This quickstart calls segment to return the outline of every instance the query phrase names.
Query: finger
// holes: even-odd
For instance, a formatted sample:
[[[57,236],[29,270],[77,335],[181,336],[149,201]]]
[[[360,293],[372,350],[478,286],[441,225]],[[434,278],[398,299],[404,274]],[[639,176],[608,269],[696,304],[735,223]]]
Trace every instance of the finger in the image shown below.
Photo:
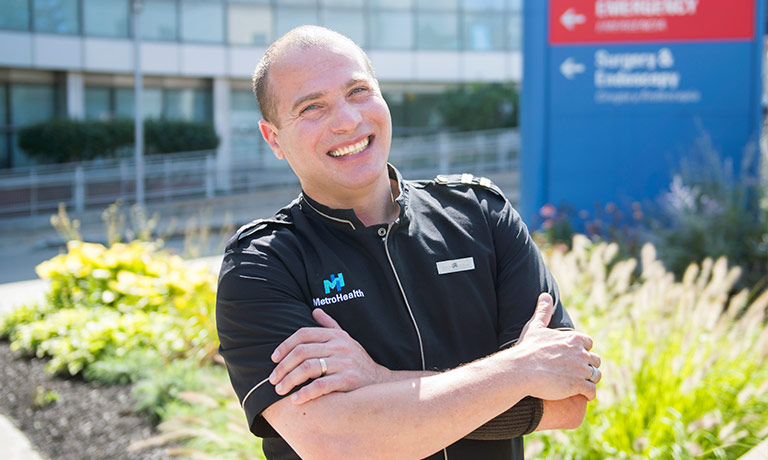
[[[327,358],[330,354],[328,348],[325,344],[317,343],[311,343],[307,344],[299,344],[284,357],[273,370],[269,378],[270,382],[274,385],[278,384],[286,375],[302,365],[306,361],[310,361],[317,358]]]
[[[596,396],[596,384],[585,380],[583,388],[580,393],[590,401],[594,400]]]
[[[310,343],[324,343],[328,341],[332,338],[332,333],[326,328],[320,326],[315,328],[302,328],[294,333],[279,345],[276,348],[271,356],[273,362],[278,363],[294,349],[301,344]]]
[[[343,379],[335,376],[328,376],[316,379],[312,382],[291,395],[291,402],[294,404],[299,405],[333,392],[339,390],[343,390]]]
[[[589,364],[597,368],[600,368],[601,364],[601,357],[598,355],[594,353],[589,353]]]
[[[342,329],[338,323],[330,316],[321,309],[317,308],[312,311],[312,315],[315,320],[324,327],[329,328],[338,329]]]
[[[539,327],[547,327],[551,319],[553,312],[553,299],[548,293],[544,292],[539,295],[537,305],[533,316],[531,320],[532,326],[535,325]]]
[[[284,378],[275,386],[275,390],[278,394],[283,395],[288,394],[294,388],[309,380],[322,378],[322,366],[319,359],[313,358],[304,361],[284,376]],[[329,368],[326,375],[330,374],[330,360],[326,359],[326,366]]]

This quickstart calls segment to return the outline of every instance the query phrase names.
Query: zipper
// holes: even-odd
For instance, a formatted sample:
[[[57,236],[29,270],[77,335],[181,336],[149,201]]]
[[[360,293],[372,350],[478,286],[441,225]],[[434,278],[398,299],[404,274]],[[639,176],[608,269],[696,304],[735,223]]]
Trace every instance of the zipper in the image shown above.
[[[387,229],[384,239],[384,243],[386,255],[402,296],[416,332],[419,344],[422,370],[426,370],[426,369],[422,338],[416,321],[403,288],[392,259],[388,247],[388,239],[393,223],[389,223]],[[444,460],[448,460],[447,448],[443,449]]]
[[[386,234],[384,238],[384,243],[386,255],[395,278],[415,329],[419,344],[422,370],[426,370],[423,346],[421,335],[416,321],[403,288],[389,252],[388,245],[388,239],[393,223],[389,223],[388,225]]]

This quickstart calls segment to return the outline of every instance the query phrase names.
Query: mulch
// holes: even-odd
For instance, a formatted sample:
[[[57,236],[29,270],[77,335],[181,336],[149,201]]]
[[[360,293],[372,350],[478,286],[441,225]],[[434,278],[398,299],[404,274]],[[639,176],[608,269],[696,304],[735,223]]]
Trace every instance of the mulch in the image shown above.
[[[153,421],[148,417],[134,412],[130,385],[107,385],[96,382],[87,382],[78,378],[64,378],[51,375],[44,370],[46,361],[19,356],[11,352],[8,341],[0,341],[0,412],[10,419],[28,438],[40,454],[54,460],[76,460],[99,459],[124,460],[158,460],[171,458],[166,447],[150,447],[139,450],[129,450],[130,445],[158,434]],[[56,401],[42,404],[44,394],[59,395]]]

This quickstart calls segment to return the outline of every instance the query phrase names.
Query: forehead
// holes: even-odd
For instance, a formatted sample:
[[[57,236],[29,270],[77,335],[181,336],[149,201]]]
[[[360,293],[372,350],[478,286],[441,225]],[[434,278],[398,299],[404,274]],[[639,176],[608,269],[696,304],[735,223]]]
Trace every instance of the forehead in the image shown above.
[[[291,49],[286,51],[273,63],[269,78],[269,85],[279,113],[284,113],[286,106],[289,110],[292,102],[310,93],[325,92],[342,87],[352,79],[373,79],[368,69],[365,59],[357,48],[345,43],[335,43],[331,45],[315,46],[303,49]]]

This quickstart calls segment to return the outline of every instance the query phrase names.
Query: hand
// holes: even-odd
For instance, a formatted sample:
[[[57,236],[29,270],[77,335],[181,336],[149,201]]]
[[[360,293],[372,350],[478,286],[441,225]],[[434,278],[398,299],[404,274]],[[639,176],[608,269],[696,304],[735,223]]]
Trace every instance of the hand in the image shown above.
[[[552,297],[548,294],[543,292],[539,297],[537,306],[533,316],[526,325],[517,344],[512,350],[522,354],[527,359],[524,370],[528,375],[532,390],[531,395],[546,400],[561,400],[580,394],[592,401],[596,395],[596,384],[602,378],[600,370],[592,381],[587,380],[593,375],[593,368],[600,368],[601,360],[597,354],[590,352],[594,343],[588,335],[573,331],[554,330],[547,328],[554,310]]]
[[[275,391],[281,395],[287,394],[295,387],[311,379],[315,380],[291,395],[291,401],[298,405],[332,392],[347,392],[370,384],[383,382],[390,370],[375,363],[362,346],[340,327],[337,322],[319,308],[312,311],[313,318],[323,327],[303,328],[293,334],[276,348],[271,358],[277,365],[269,377],[269,382],[276,386]],[[324,358],[327,369],[326,374],[322,376],[322,365],[319,358]]]

